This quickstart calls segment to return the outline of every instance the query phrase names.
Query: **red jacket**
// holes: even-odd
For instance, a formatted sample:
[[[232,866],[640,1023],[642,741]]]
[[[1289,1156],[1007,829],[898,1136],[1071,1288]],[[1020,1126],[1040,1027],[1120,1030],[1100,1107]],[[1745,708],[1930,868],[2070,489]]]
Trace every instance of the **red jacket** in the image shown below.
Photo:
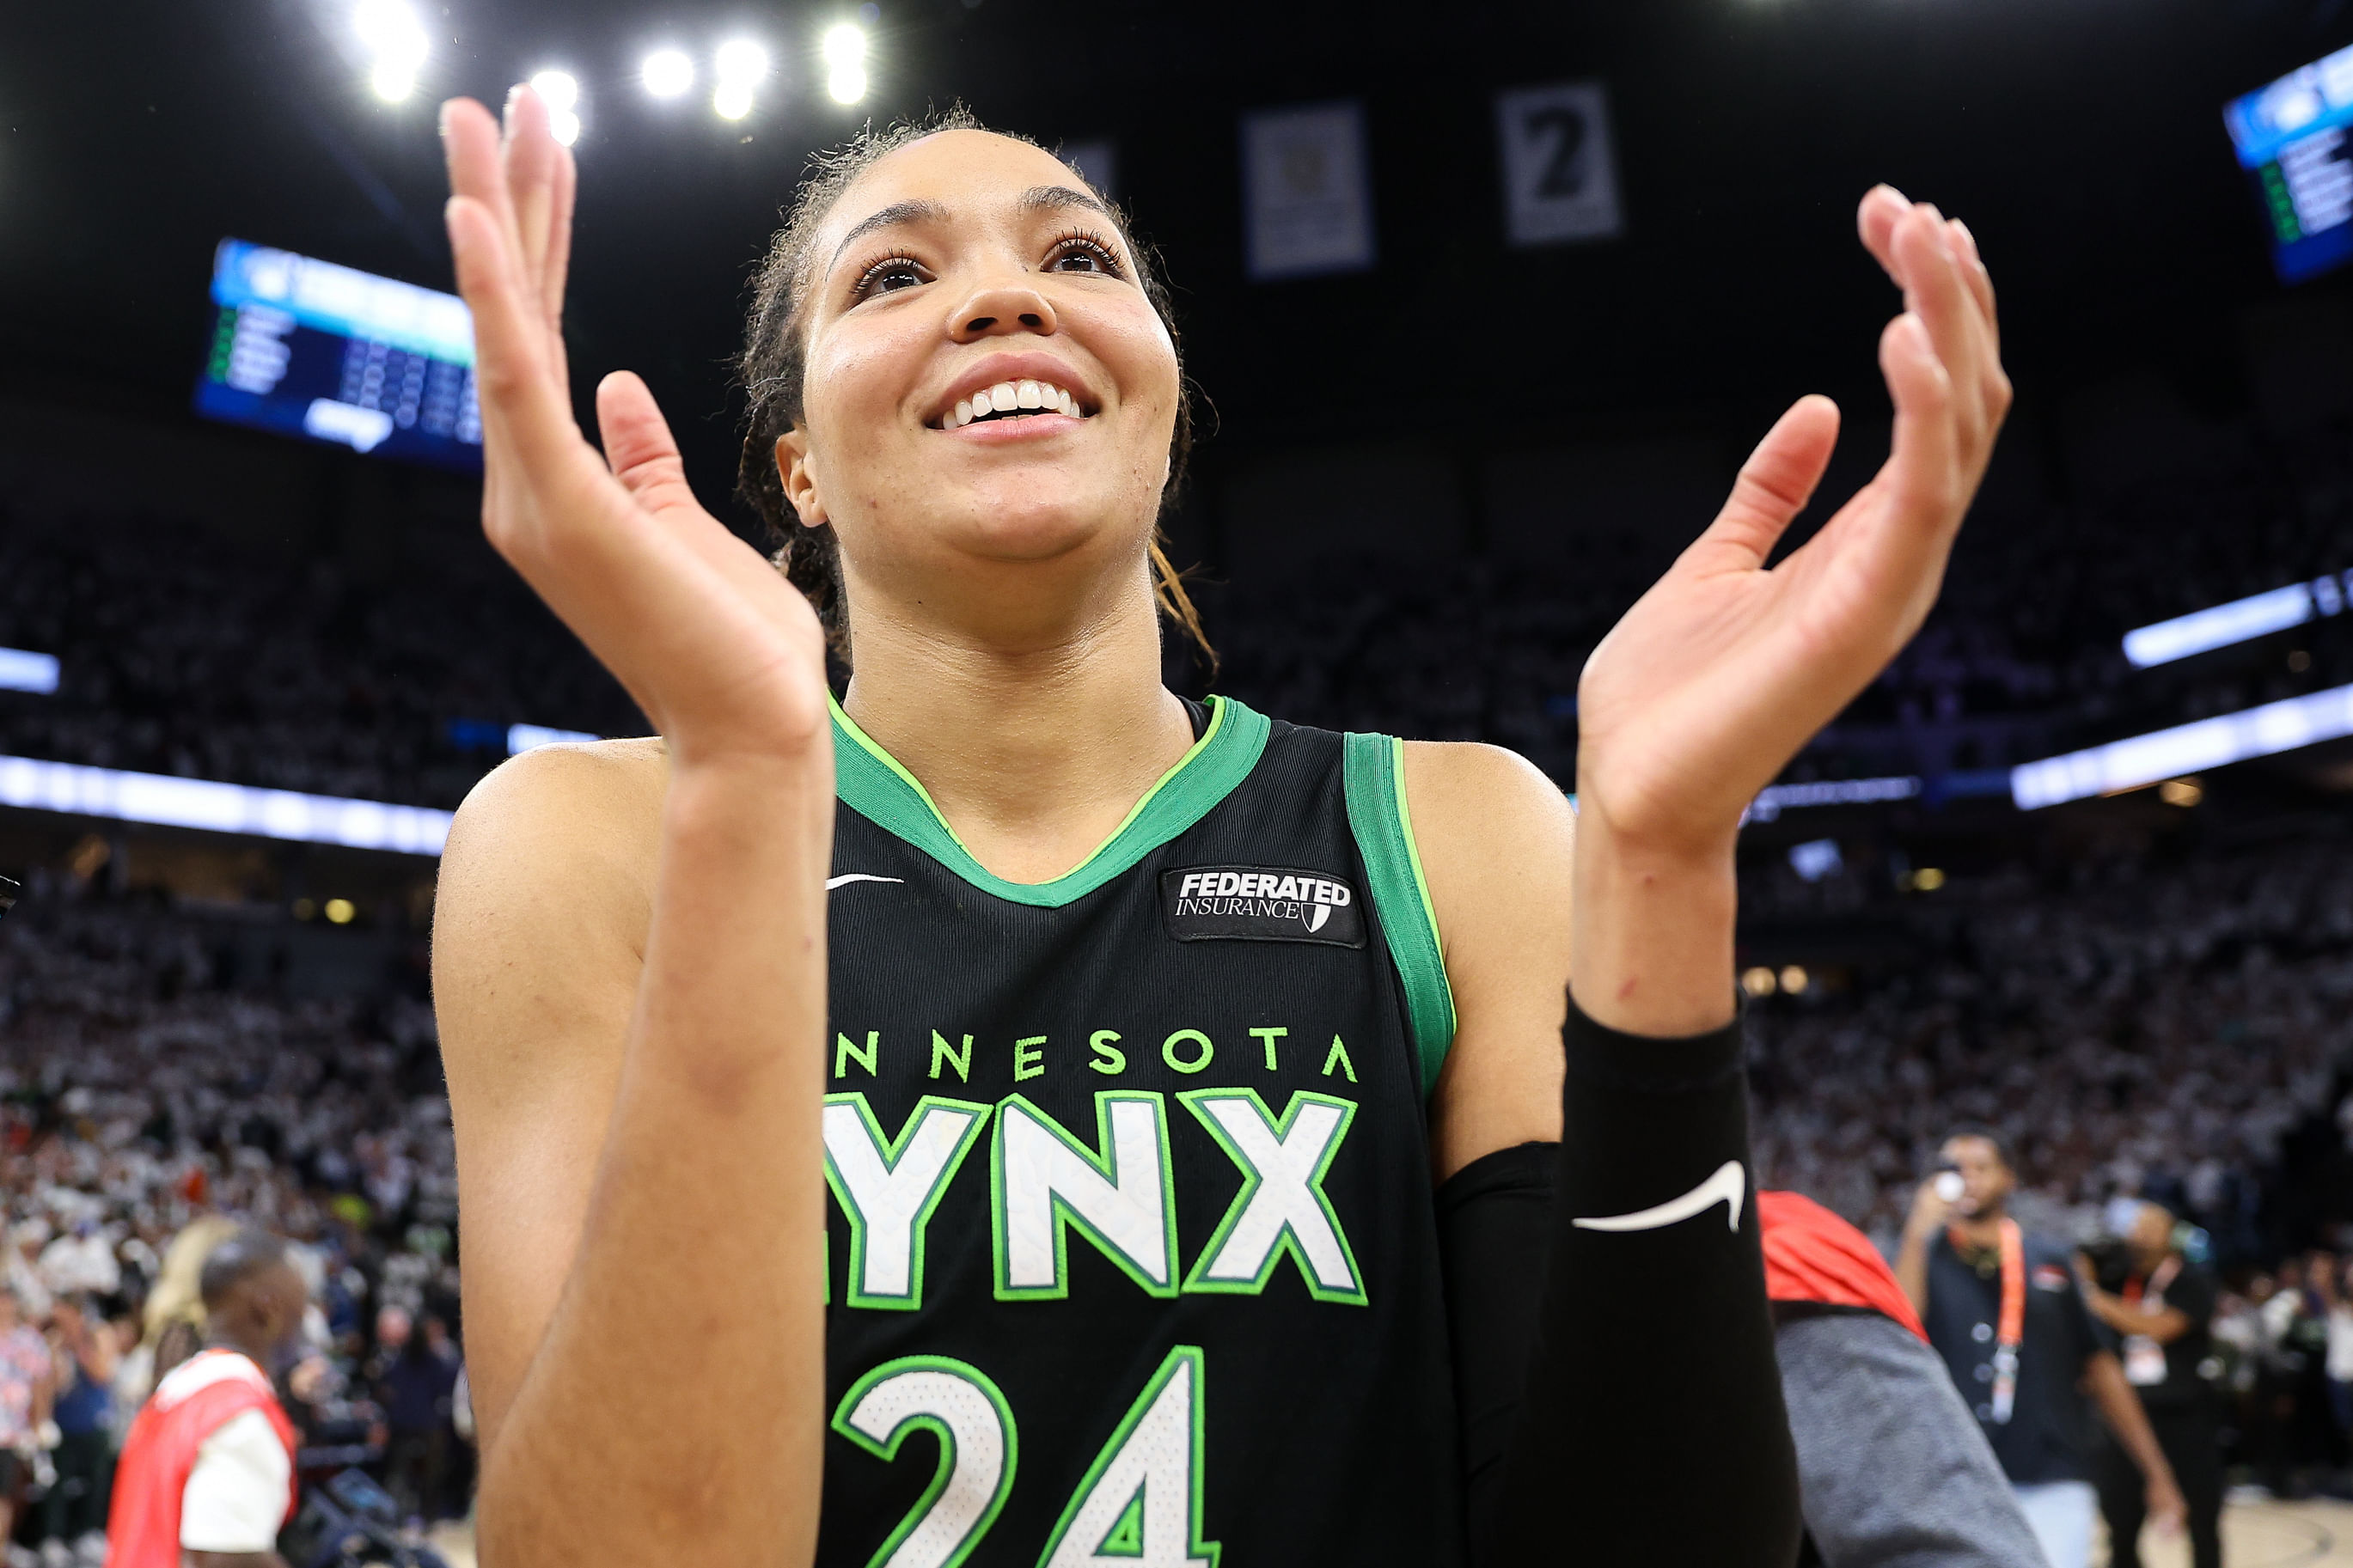
[[[134,1418],[117,1464],[109,1522],[110,1568],[180,1568],[183,1497],[203,1442],[227,1422],[249,1410],[262,1410],[291,1460],[297,1446],[295,1430],[278,1402],[268,1376],[248,1358],[236,1352],[217,1349],[202,1352],[169,1373]],[[286,1518],[294,1512],[299,1489],[290,1482]]]

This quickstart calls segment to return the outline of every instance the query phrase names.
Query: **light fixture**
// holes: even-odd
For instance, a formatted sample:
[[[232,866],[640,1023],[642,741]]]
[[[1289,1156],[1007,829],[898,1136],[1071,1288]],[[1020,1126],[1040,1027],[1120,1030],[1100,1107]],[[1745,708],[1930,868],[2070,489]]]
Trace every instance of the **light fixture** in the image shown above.
[[[1751,998],[1763,998],[1774,994],[1778,987],[1776,974],[1770,967],[1760,965],[1746,969],[1740,978],[1740,984],[1743,991]]]
[[[2166,804],[2184,808],[2194,807],[2203,800],[2203,791],[2200,783],[2188,777],[2165,781],[2159,784],[2158,794]]]
[[[746,117],[753,108],[754,89],[768,73],[768,59],[765,48],[751,40],[736,39],[721,46],[713,61],[718,82],[712,100],[713,110],[723,119],[737,121]]]
[[[373,57],[369,79],[372,89],[383,100],[395,103],[409,98],[416,89],[417,74],[430,51],[430,37],[406,0],[360,0],[353,14],[353,30]]]
[[[648,56],[641,65],[641,79],[647,92],[658,98],[669,99],[681,96],[691,89],[696,75],[692,59],[681,50],[665,47]]]
[[[864,63],[868,43],[864,30],[854,24],[843,23],[828,29],[821,41],[821,54],[828,70],[828,94],[837,102],[846,104],[858,102],[867,91],[868,81]]]
[[[529,79],[530,85],[548,108],[551,132],[559,143],[567,147],[575,143],[581,130],[581,121],[577,112],[580,92],[578,80],[569,73],[556,69],[545,69],[533,74]]]
[[[1933,867],[1923,867],[1913,872],[1912,886],[1916,891],[1934,892],[1945,885],[1946,874],[1941,868]]]
[[[352,901],[340,898],[333,898],[325,901],[322,910],[329,921],[334,924],[342,925],[350,923],[355,917],[356,910]]]
[[[1802,966],[1793,964],[1783,967],[1778,977],[1780,990],[1792,995],[1805,994],[1811,981],[1808,973]]]

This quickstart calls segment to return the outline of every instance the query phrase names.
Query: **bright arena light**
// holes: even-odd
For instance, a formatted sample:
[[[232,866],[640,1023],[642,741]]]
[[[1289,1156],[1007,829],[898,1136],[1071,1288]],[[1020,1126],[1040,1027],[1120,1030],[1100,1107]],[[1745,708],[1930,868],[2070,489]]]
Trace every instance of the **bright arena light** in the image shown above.
[[[582,129],[577,111],[580,91],[576,79],[567,72],[555,69],[541,70],[530,78],[530,84],[549,109],[551,131],[558,143],[568,147],[575,143]]]
[[[753,41],[735,39],[720,47],[713,62],[718,83],[712,100],[713,110],[723,120],[738,121],[746,117],[753,108],[754,89],[766,76],[769,68],[766,51]]]
[[[647,91],[657,98],[669,99],[681,96],[691,89],[696,75],[692,59],[680,49],[665,48],[649,55],[641,65],[641,79]]]
[[[864,30],[853,24],[843,23],[828,29],[822,38],[821,53],[827,66],[828,95],[836,101],[846,104],[856,102],[864,96],[868,84],[864,63],[868,43]]]
[[[55,693],[59,683],[60,663],[55,655],[0,647],[0,689],[47,695]]]
[[[430,51],[430,37],[412,9],[402,0],[360,0],[353,13],[353,28],[361,42],[374,56],[369,77],[371,88],[380,99],[391,103],[404,100],[415,92],[418,72]]]
[[[2137,788],[2256,757],[2273,755],[2353,734],[2353,684],[2192,722],[2018,766],[2011,770],[2011,792],[2018,807],[2029,810]]]
[[[453,815],[448,811],[0,755],[0,805],[266,837],[428,856],[440,854]]]

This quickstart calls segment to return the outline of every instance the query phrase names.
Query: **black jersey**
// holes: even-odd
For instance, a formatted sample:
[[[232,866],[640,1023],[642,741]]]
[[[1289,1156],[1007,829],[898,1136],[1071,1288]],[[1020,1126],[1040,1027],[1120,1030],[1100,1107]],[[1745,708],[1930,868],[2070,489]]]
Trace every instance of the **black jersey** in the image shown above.
[[[1009,884],[978,866],[912,776],[836,709],[839,795],[829,918],[828,1440],[819,1563],[1038,1568],[1460,1563],[1464,1554],[1456,1424],[1425,1126],[1425,1100],[1451,1037],[1454,1014],[1412,837],[1396,741],[1275,724],[1232,700],[1212,700],[1206,732],[1091,858],[1052,883]]]

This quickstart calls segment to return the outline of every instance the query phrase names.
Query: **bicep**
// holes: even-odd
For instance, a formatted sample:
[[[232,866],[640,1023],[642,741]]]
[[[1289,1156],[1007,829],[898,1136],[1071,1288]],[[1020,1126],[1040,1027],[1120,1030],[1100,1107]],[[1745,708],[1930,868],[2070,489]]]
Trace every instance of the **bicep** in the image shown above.
[[[1405,783],[1458,1018],[1454,1039],[1434,1093],[1430,1116],[1434,1175],[1440,1181],[1484,1154],[1532,1142],[1556,1142],[1561,1138],[1562,1045],[1568,968],[1569,888],[1575,819],[1560,790],[1522,758],[1488,746],[1408,744]]]
[[[588,780],[514,779],[486,788],[461,812],[445,855],[433,936],[436,1006],[455,1131],[464,1243],[462,1282],[470,1381],[483,1450],[488,1452],[556,1307],[586,1217],[607,1124],[616,1097],[636,985],[644,906],[637,872],[611,836],[583,830],[614,806]]]

